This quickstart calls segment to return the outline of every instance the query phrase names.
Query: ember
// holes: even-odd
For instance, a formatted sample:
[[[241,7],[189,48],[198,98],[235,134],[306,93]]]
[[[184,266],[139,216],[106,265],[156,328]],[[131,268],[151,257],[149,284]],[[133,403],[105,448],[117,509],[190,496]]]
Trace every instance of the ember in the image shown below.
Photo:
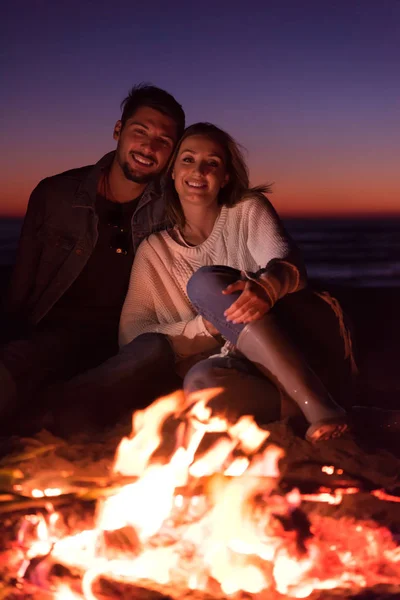
[[[305,514],[301,505],[304,501],[333,504],[340,504],[344,496],[359,493],[358,487],[322,490],[315,494],[301,494],[299,489],[282,492],[278,463],[285,454],[282,449],[269,442],[269,432],[257,426],[252,417],[246,415],[233,424],[220,415],[213,415],[208,403],[220,390],[211,390],[193,398],[188,406],[181,392],[158,400],[146,409],[133,414],[132,436],[122,439],[117,450],[113,470],[120,483],[97,502],[95,524],[70,535],[60,513],[53,508],[52,499],[63,493],[59,487],[32,488],[31,497],[46,499],[45,511],[25,515],[20,522],[15,543],[8,552],[7,586],[36,586],[58,600],[95,599],[107,596],[98,588],[101,581],[129,587],[142,586],[158,590],[165,585],[166,593],[196,590],[213,597],[229,596],[239,593],[258,595],[265,592],[306,599],[315,590],[343,588],[356,590],[381,584],[400,585],[400,550],[388,529],[372,523]],[[328,474],[344,472],[332,465],[322,468]],[[122,596],[114,590],[113,597]]]

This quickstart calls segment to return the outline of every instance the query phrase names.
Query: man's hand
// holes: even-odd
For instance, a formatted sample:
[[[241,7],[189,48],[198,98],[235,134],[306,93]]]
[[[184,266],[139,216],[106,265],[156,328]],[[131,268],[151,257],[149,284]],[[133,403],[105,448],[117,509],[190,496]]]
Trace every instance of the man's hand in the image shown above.
[[[238,291],[242,290],[241,296],[223,313],[227,320],[236,324],[247,323],[258,320],[264,316],[272,307],[271,303],[265,291],[261,286],[254,282],[249,280],[239,280],[228,286],[222,293],[226,295]]]

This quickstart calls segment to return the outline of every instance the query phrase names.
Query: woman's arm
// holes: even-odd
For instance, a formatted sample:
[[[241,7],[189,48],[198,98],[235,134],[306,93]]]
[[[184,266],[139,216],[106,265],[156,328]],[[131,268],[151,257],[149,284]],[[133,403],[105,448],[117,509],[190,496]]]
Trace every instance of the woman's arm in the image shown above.
[[[287,294],[300,290],[306,285],[307,277],[305,266],[300,251],[288,234],[271,203],[265,198],[258,197],[253,200],[249,211],[248,228],[248,247],[253,257],[261,267],[254,277],[248,278],[258,282],[264,289],[273,305],[278,300]]]
[[[119,330],[119,340],[120,346],[126,345],[142,333],[151,332],[161,333],[168,336],[178,358],[186,357],[215,348],[219,344],[208,331],[201,316],[196,314],[191,310],[192,318],[182,319],[178,309],[177,304],[181,298],[177,298],[175,294],[176,286],[171,285],[171,275],[166,265],[160,259],[146,239],[140,246],[134,259],[128,291],[121,314]]]
[[[225,293],[229,294],[238,291],[242,292],[240,296],[225,313],[227,319],[236,323],[248,322],[259,319],[271,309],[278,300],[287,294],[295,292],[305,287],[307,279],[306,271],[300,251],[285,230],[273,206],[265,197],[260,194],[243,202],[244,217],[242,221],[243,233],[247,248],[256,264],[260,265],[260,269],[254,274],[243,270],[243,278],[227,287]]]

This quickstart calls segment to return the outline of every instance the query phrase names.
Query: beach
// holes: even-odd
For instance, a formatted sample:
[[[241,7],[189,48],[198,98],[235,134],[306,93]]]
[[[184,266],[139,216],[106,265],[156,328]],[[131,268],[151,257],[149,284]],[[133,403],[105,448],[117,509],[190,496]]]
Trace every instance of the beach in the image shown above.
[[[287,219],[283,221],[290,234],[302,250],[311,283],[335,296],[341,304],[353,327],[356,358],[360,373],[355,391],[354,404],[373,405],[388,407],[400,407],[400,370],[398,366],[400,331],[400,317],[398,308],[400,304],[400,219]],[[2,219],[0,223],[0,297],[4,294],[14,261],[22,221],[18,219]]]
[[[350,243],[351,229],[344,236],[335,230],[331,236],[324,234],[320,224],[313,223],[314,229],[297,222],[290,232],[302,247],[312,284],[329,292],[339,300],[352,325],[354,336],[354,348],[359,371],[358,380],[354,390],[353,405],[375,406],[387,408],[400,408],[400,371],[398,367],[398,341],[400,337],[400,278],[396,279],[400,264],[395,235],[385,236],[367,257],[365,247],[372,237],[359,229]],[[338,489],[351,490],[341,501],[328,503],[324,501],[303,502],[302,509],[310,519],[334,518],[334,531],[346,530],[356,522],[387,530],[396,540],[400,530],[400,522],[398,505],[400,490],[400,460],[398,435],[366,429],[359,436],[311,444],[295,434],[287,421],[268,424],[270,443],[282,449],[282,458],[279,463],[283,490],[298,489],[307,499],[322,489],[336,495]],[[44,476],[52,478],[60,473],[69,473],[64,481],[108,479],[113,462],[113,456],[121,436],[129,434],[131,424],[129,419],[98,436],[86,435],[66,442],[43,430],[31,438],[12,437],[0,439],[0,452],[3,456],[3,467],[10,463],[28,482]],[[333,600],[337,598],[369,598],[373,600],[391,600],[399,597],[399,585],[373,585],[362,591],[339,589],[313,592],[312,600]],[[0,293],[4,293],[11,271],[19,223],[5,226],[8,235],[0,266]],[[10,511],[11,519],[18,519],[18,513],[11,501]],[[379,279],[379,263],[385,266]],[[367,276],[375,273],[373,284]],[[5,501],[2,510],[9,510]],[[329,242],[335,250],[328,251]],[[151,598],[146,590],[144,598]],[[76,501],[70,507],[77,509]],[[161,599],[166,597],[161,589]]]
[[[400,370],[398,366],[400,331],[400,318],[398,308],[400,304],[400,220],[334,220],[285,220],[285,226],[303,252],[311,286],[321,291],[326,291],[339,301],[353,335],[353,352],[358,370],[348,401],[354,406],[378,407],[388,409],[400,409]],[[22,220],[0,220],[0,296],[4,296],[15,258],[19,233]],[[400,448],[392,436],[387,439],[382,435],[377,437],[376,442],[393,450],[393,446]]]

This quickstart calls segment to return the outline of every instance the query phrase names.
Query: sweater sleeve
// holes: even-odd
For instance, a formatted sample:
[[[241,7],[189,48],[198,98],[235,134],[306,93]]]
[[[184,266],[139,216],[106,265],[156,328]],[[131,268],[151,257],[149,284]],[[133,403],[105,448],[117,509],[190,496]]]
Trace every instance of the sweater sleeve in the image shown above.
[[[255,277],[248,273],[248,278],[254,280],[262,286],[268,297],[272,306],[281,298],[287,294],[295,292],[305,287],[307,278],[306,271],[300,251],[289,236],[271,203],[266,198],[256,197],[252,202],[249,212],[248,229],[248,247],[254,258],[261,267]]]
[[[173,290],[168,289],[167,283],[170,279],[166,266],[146,239],[140,246],[136,254],[132,268],[129,286],[121,315],[119,329],[119,343],[121,347],[127,344],[143,333],[152,332],[160,333],[168,336],[178,359],[186,358],[199,353],[209,351],[219,344],[206,328],[201,315],[192,314],[192,318],[182,319],[175,305],[173,297]]]

